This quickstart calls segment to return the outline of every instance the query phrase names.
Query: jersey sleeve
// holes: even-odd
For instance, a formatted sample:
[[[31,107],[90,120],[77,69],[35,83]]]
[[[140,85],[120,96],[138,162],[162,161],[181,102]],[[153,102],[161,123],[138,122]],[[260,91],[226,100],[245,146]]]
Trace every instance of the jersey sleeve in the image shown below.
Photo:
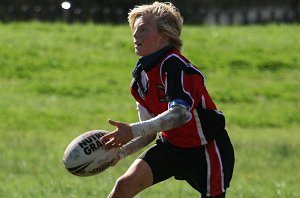
[[[137,109],[138,113],[139,120],[142,121],[148,120],[154,117],[149,113],[147,109],[140,104],[141,103],[136,102]]]
[[[165,84],[166,92],[168,102],[177,101],[185,101],[191,109],[195,104],[195,102],[198,103],[201,97],[201,93],[203,90],[203,79],[201,75],[200,71],[187,62],[186,62],[175,56],[172,56],[165,61],[162,66],[162,78]]]
[[[133,78],[131,82],[130,91],[134,98],[135,98],[136,102],[143,106],[145,106],[145,103],[143,98],[141,98],[140,94],[138,92],[138,86],[137,81]]]

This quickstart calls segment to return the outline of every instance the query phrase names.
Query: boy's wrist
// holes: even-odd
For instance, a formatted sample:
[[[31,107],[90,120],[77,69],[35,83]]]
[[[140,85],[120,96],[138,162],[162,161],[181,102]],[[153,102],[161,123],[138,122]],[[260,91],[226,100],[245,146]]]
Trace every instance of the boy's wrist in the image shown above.
[[[136,137],[143,136],[143,125],[142,127],[143,123],[142,122],[138,122],[136,123],[131,123],[130,125],[133,137],[135,138]]]
[[[121,147],[119,153],[118,154],[119,160],[124,159],[127,155],[126,149],[123,147]]]

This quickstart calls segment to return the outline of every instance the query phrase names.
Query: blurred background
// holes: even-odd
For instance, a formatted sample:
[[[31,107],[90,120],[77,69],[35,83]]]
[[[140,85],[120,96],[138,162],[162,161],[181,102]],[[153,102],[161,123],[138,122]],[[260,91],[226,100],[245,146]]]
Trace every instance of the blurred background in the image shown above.
[[[148,3],[152,3],[154,1],[138,0],[64,0],[1,0],[0,5],[0,21],[5,22],[34,20],[52,22],[59,21],[63,21],[71,23],[75,22],[114,23],[121,23],[126,22],[128,11],[136,5]],[[185,23],[196,24],[228,25],[235,24],[260,24],[273,22],[284,23],[300,23],[300,0],[246,0],[242,1],[236,0],[172,0],[171,2],[175,4],[180,10],[185,19]]]

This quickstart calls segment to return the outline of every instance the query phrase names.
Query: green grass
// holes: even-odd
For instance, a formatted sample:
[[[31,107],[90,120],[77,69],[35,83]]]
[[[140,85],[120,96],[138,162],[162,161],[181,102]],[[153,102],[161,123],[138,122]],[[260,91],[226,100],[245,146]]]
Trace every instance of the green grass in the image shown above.
[[[45,197],[105,197],[111,189],[117,177],[123,173],[138,154],[129,157],[122,161],[118,165],[95,177],[81,178],[70,175],[62,166],[62,155],[67,144],[75,137],[85,131],[98,128],[114,130],[107,122],[108,118],[130,122],[137,121],[134,102],[129,92],[132,69],[138,57],[134,56],[130,29],[126,25],[116,26],[111,25],[79,24],[68,25],[60,23],[51,24],[31,22],[29,23],[18,23],[0,24],[0,179],[2,183],[0,187],[0,197],[30,197],[34,198]],[[207,87],[220,110],[224,111],[227,117],[228,129],[236,151],[236,166],[228,197],[254,198],[267,197],[300,197],[298,186],[300,182],[299,161],[300,118],[299,114],[300,102],[300,27],[296,25],[268,25],[266,26],[244,26],[220,27],[186,26],[183,31],[184,48],[183,54],[199,67],[206,77]],[[171,179],[144,191],[138,197],[178,197],[198,197],[197,193],[185,183]]]

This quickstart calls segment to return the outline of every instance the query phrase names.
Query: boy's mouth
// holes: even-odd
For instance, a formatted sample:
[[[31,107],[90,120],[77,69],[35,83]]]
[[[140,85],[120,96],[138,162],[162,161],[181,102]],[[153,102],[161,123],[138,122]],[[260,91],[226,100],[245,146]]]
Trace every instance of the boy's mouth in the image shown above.
[[[138,42],[134,42],[135,47],[141,46],[142,44]]]

